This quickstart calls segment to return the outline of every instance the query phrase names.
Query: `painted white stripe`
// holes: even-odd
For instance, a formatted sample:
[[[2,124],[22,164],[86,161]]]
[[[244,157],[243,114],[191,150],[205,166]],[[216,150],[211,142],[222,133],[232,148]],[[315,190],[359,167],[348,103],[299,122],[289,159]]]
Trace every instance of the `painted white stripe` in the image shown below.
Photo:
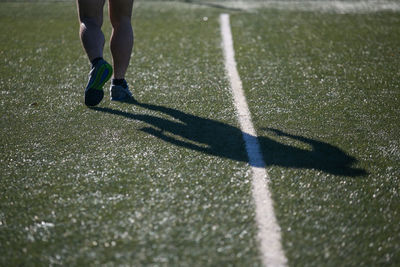
[[[246,99],[243,92],[242,85],[236,66],[229,16],[228,14],[221,14],[220,19],[222,39],[222,43],[225,60],[225,68],[230,81],[233,97],[245,143],[250,165],[253,173],[252,187],[253,197],[255,202],[256,214],[256,220],[258,227],[258,237],[260,244],[260,249],[264,266],[285,266],[287,261],[284,254],[281,244],[280,226],[277,223],[273,208],[273,204],[270,192],[268,188],[268,182],[269,178],[265,169],[265,163],[262,157],[258,140],[252,122]]]
[[[400,2],[392,0],[365,0],[353,1],[339,0],[341,1],[334,0],[330,1],[324,0],[318,0],[286,1],[282,0],[278,1],[274,0],[258,1],[242,1],[234,1],[214,2],[217,4],[222,5],[228,8],[235,8],[252,11],[261,8],[268,8],[284,10],[290,10],[313,11],[332,13],[370,13],[384,11],[400,12]],[[210,3],[215,3],[211,1]]]

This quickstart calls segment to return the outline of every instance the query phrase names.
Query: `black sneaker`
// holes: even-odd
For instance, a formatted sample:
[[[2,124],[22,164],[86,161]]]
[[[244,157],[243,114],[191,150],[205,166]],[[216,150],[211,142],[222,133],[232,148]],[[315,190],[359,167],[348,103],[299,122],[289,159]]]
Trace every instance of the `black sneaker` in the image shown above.
[[[103,98],[104,94],[103,89],[104,84],[111,78],[112,74],[112,66],[108,63],[105,60],[101,59],[93,66],[89,74],[89,80],[85,90],[85,104],[88,106],[94,106],[100,103]]]
[[[132,93],[131,93],[127,84],[125,80],[124,81],[123,85],[118,85],[112,84],[110,88],[110,92],[111,100],[114,101],[123,101],[132,100],[133,98]]]

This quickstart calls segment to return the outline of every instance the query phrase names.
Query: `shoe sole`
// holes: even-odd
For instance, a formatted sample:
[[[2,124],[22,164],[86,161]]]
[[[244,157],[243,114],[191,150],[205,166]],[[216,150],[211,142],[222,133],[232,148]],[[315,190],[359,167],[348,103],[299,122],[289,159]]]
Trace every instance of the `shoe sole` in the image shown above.
[[[96,74],[95,78],[94,78],[92,83],[89,85],[85,91],[85,104],[88,106],[94,106],[100,103],[104,96],[104,92],[102,88],[103,88],[104,84],[111,78],[112,74],[112,66],[107,63],[103,63],[100,67]]]
[[[88,106],[95,106],[99,104],[102,100],[104,96],[104,94],[103,90],[99,90],[94,88],[89,88],[85,93],[85,105]]]

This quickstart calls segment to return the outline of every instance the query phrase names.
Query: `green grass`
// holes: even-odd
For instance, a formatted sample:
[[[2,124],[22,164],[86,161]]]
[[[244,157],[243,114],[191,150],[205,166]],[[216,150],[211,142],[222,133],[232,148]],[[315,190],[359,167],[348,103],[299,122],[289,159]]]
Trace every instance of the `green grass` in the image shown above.
[[[397,265],[400,261],[400,207],[399,194],[400,128],[399,124],[400,76],[399,31],[400,17],[398,13],[352,14],[344,15],[306,12],[262,10],[256,15],[237,15],[232,17],[239,71],[242,79],[271,179],[278,219],[283,231],[283,243],[290,265],[331,266],[360,266]]]
[[[257,266],[261,265],[257,244],[249,169],[224,69],[218,18],[221,12],[230,12],[238,66],[271,181],[276,213],[282,230],[283,246],[290,266],[355,266],[398,265],[400,252],[399,147],[400,20],[400,13],[339,14],[265,9],[250,13],[206,5],[174,2],[164,3],[138,1],[135,5],[133,20],[136,42],[127,78],[138,103],[110,103],[106,84],[106,97],[98,107],[89,109],[83,103],[83,93],[89,70],[89,63],[79,42],[77,16],[74,3],[0,3],[0,31],[7,34],[0,35],[0,127],[0,266],[39,265],[78,265]],[[104,31],[107,39],[110,35],[110,23],[105,19]],[[104,58],[112,61],[107,44]]]
[[[101,264],[158,265],[259,265],[258,252],[255,237],[254,212],[250,191],[249,175],[241,134],[237,127],[227,82],[224,76],[219,37],[218,13],[214,10],[186,8],[179,11],[169,5],[137,5],[133,21],[137,40],[131,66],[127,78],[140,105],[112,103],[106,98],[98,108],[89,109],[83,105],[83,92],[89,70],[89,64],[79,43],[77,18],[74,3],[54,4],[1,4],[1,32],[10,31],[10,36],[1,36],[2,65],[1,70],[1,167],[0,196],[0,265],[40,265],[57,264],[68,265]],[[111,31],[108,22],[104,28],[107,39]],[[111,60],[107,46],[105,58]]]

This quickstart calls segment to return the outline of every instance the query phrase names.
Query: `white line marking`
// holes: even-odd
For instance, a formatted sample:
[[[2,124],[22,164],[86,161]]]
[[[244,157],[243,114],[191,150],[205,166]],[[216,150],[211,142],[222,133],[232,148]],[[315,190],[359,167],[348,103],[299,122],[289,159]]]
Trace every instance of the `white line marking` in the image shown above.
[[[322,0],[282,1],[267,0],[265,1],[239,1],[209,2],[222,5],[228,8],[237,8],[251,11],[260,8],[270,8],[282,10],[290,10],[313,11],[344,14],[347,13],[370,13],[382,11],[400,12],[400,2],[392,0],[370,0],[348,1],[341,0],[339,1],[335,0],[329,1],[325,0],[321,1]]]
[[[225,60],[225,68],[230,81],[234,103],[238,114],[238,118],[242,131],[251,168],[253,173],[252,190],[256,208],[256,220],[258,227],[258,237],[260,244],[260,249],[264,266],[285,266],[287,261],[284,254],[281,244],[280,228],[276,220],[273,208],[273,202],[268,187],[268,182],[269,178],[265,169],[265,163],[262,157],[258,140],[252,122],[246,99],[243,92],[242,85],[236,66],[229,16],[228,14],[221,14],[220,19],[222,39],[222,43]]]

